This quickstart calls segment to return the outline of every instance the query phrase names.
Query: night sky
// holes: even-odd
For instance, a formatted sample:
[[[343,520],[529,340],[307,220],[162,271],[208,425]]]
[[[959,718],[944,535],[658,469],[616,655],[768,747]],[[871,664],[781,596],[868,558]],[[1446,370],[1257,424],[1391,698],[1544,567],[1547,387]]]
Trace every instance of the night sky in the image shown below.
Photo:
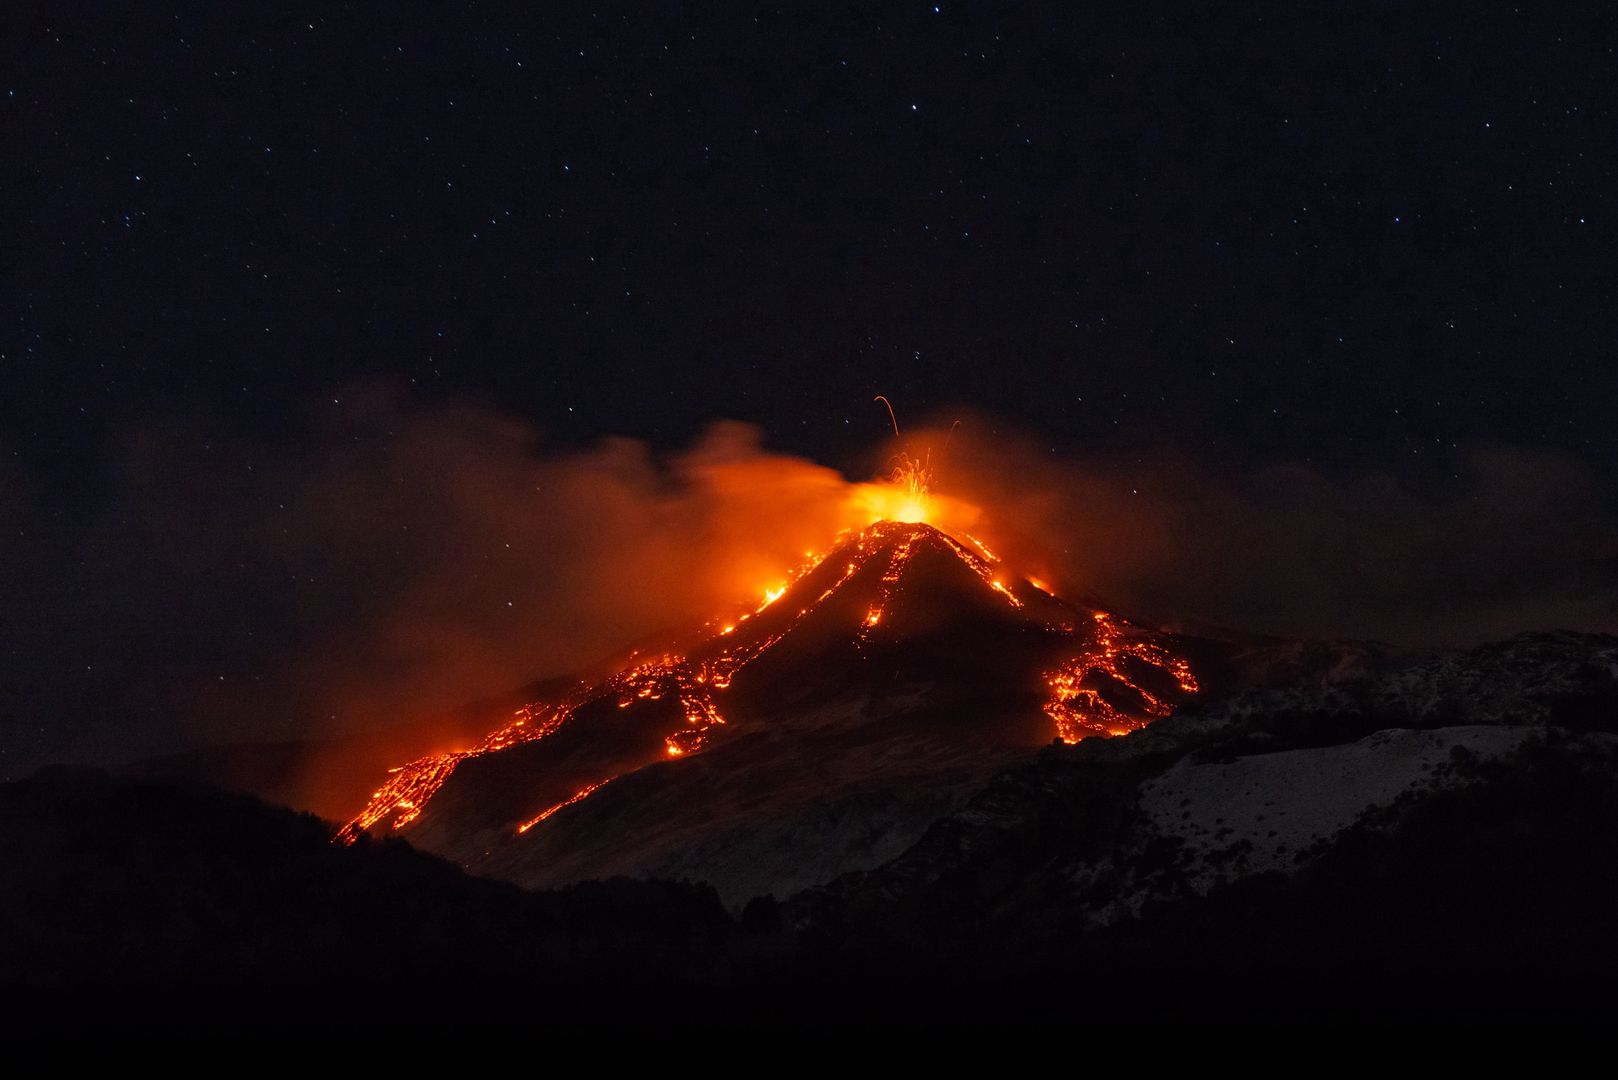
[[[1373,475],[1425,499],[1467,499],[1477,452],[1549,463],[1594,523],[1568,541],[1578,591],[1614,565],[1602,544],[1618,462],[1614,311],[1618,162],[1613,87],[1618,34],[1610,7],[1373,6],[1326,15],[1295,5],[1101,12],[1088,5],[815,5],[756,13],[738,6],[316,5],[278,15],[238,6],[204,17],[147,3],[107,11],[21,2],[0,15],[0,561],[1,773],[59,755],[108,757],[281,728],[220,726],[243,702],[202,697],[198,685],[253,680],[262,715],[308,704],[265,681],[392,580],[346,574],[353,557],[295,596],[262,571],[268,556],[247,533],[335,453],[395,438],[400,426],[456,409],[530,430],[546,453],[581,452],[610,434],[676,454],[718,418],[757,424],[769,448],[868,476],[887,421],[870,398],[884,392],[916,423],[970,414],[1057,459],[1174,455],[1220,476],[1296,463],[1334,481]]]

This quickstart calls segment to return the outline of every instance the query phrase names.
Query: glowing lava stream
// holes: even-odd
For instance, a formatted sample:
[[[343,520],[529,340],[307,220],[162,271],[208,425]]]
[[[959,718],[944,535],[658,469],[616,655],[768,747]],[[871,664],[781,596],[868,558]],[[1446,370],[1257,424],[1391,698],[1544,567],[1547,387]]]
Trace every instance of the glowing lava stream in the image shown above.
[[[673,759],[702,751],[713,729],[727,723],[715,700],[737,673],[785,637],[798,622],[838,592],[884,545],[893,544],[878,587],[878,600],[861,619],[856,640],[863,644],[881,621],[920,539],[943,543],[1012,608],[1024,608],[1024,602],[998,577],[998,562],[986,546],[968,535],[975,550],[943,532],[882,519],[819,556],[812,555],[779,587],[766,590],[764,603],[718,631],[720,638],[730,638],[738,624],[766,610],[834,554],[847,558],[841,572],[818,596],[771,633],[749,639],[744,635],[714,656],[699,660],[671,653],[637,663],[592,686],[582,686],[557,705],[531,704],[517,711],[512,721],[469,750],[426,756],[394,770],[357,816],[339,830],[333,839],[347,844],[379,826],[399,830],[413,822],[462,761],[549,737],[587,703],[615,697],[620,708],[674,694],[683,714],[684,725],[665,737],[665,754]],[[1139,683],[1130,670],[1131,662],[1164,671],[1184,693],[1196,693],[1197,683],[1187,663],[1158,644],[1125,633],[1117,621],[1102,611],[1093,613],[1093,636],[1057,669],[1045,675],[1052,696],[1045,707],[1062,741],[1125,734],[1172,712],[1173,703]],[[560,811],[582,800],[615,778],[606,776],[514,827],[522,835]],[[1144,717],[1133,716],[1110,703],[1098,687],[1110,679],[1138,698]],[[1075,628],[1065,624],[1048,628],[1069,637],[1078,635]]]
[[[1095,638],[1087,648],[1046,676],[1053,695],[1044,710],[1053,719],[1062,742],[1073,743],[1090,736],[1117,736],[1127,734],[1171,713],[1175,704],[1139,684],[1127,668],[1129,658],[1172,676],[1182,693],[1194,694],[1200,689],[1187,661],[1153,642],[1126,639],[1116,621],[1103,611],[1093,612]],[[1098,676],[1107,676],[1139,696],[1145,719],[1127,714],[1108,702],[1095,685],[1088,685]]]
[[[423,757],[390,771],[390,779],[372,795],[365,808],[339,830],[334,839],[352,844],[360,835],[391,815],[393,830],[401,829],[416,819],[430,800],[462,760],[544,738],[558,729],[571,713],[569,706],[548,707],[534,703],[517,710],[512,721],[488,736],[473,749]],[[535,722],[536,716],[543,716],[542,720]]]
[[[536,825],[544,821],[562,809],[582,800],[611,781],[604,781],[586,786],[567,799],[548,808],[529,820],[518,826],[516,831],[519,835],[524,834]]]

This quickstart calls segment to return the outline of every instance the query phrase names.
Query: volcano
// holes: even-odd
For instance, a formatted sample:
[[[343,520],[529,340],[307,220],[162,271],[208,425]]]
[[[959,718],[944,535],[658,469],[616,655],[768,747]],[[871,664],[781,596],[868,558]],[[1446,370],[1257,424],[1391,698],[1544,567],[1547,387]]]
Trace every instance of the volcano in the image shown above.
[[[992,776],[1051,742],[1129,733],[1169,713],[1199,686],[1175,639],[1096,608],[1068,602],[1007,571],[983,544],[925,524],[883,520],[850,535],[800,568],[786,587],[736,619],[710,624],[690,648],[637,653],[605,680],[581,683],[560,701],[532,703],[474,748],[420,759],[398,769],[338,838],[392,831],[479,874],[540,888],[618,876],[707,881],[733,905],[766,893],[781,896],[888,862],[913,845],[932,821],[959,809]]]

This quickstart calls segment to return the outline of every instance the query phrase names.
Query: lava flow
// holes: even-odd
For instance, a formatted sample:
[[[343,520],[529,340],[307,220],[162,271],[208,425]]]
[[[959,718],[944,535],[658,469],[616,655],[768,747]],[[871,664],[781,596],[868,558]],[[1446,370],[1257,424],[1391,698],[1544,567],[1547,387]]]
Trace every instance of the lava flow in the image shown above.
[[[1095,637],[1087,647],[1046,676],[1052,695],[1044,709],[1056,725],[1058,737],[1069,744],[1091,736],[1118,736],[1127,734],[1171,713],[1175,704],[1162,692],[1143,686],[1130,661],[1168,676],[1183,694],[1194,694],[1200,689],[1187,661],[1153,641],[1127,638],[1116,620],[1105,612],[1093,613]],[[1109,701],[1102,688],[1109,680],[1138,699],[1138,716],[1124,711]]]
[[[517,827],[516,831],[519,835],[524,834],[536,825],[544,821],[559,811],[584,799],[606,784],[611,780],[587,785],[566,800],[549,807]]]
[[[567,705],[549,707],[536,703],[517,710],[511,722],[487,736],[474,749],[425,756],[390,771],[390,779],[370,797],[364,809],[337,832],[335,839],[350,845],[362,834],[390,818],[393,830],[401,829],[414,821],[461,761],[543,738],[556,731],[572,713]],[[543,718],[535,724],[536,716]]]
[[[703,751],[728,721],[720,699],[739,673],[790,635],[804,619],[824,609],[858,577],[861,581],[847,638],[863,657],[879,627],[886,632],[893,600],[910,585],[905,575],[921,550],[964,565],[998,603],[1013,611],[1033,647],[1066,659],[1044,674],[1050,696],[1044,708],[1062,741],[1126,734],[1170,713],[1178,696],[1198,691],[1188,663],[1162,644],[1162,638],[1103,613],[1080,611],[1028,580],[1008,576],[1002,564],[982,542],[963,532],[958,537],[932,524],[926,461],[904,456],[892,484],[868,486],[862,500],[875,503],[868,525],[856,532],[846,532],[823,554],[812,554],[780,584],[763,590],[764,602],[732,619],[708,623],[709,636],[687,653],[670,652],[638,659],[598,684],[582,685],[558,704],[531,704],[471,749],[423,757],[394,770],[358,815],[339,830],[335,839],[351,843],[364,832],[408,827],[465,761],[548,738],[588,707],[628,710],[643,702],[670,700],[678,704],[679,725],[662,736],[662,757],[681,758]],[[565,808],[582,801],[626,771],[620,766],[557,802],[556,794],[510,829],[524,835]],[[643,760],[628,765],[628,772],[651,763]]]

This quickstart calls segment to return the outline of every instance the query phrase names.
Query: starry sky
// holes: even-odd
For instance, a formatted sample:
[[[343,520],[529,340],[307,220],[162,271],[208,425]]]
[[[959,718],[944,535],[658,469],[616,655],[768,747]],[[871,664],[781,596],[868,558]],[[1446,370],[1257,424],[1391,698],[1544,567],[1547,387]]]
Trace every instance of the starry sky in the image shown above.
[[[102,607],[84,611],[86,582],[129,520],[192,503],[191,477],[261,500],[248,473],[325,446],[392,436],[391,421],[348,427],[343,412],[384,392],[399,411],[471,407],[531,429],[550,448],[588,447],[611,435],[675,453],[720,417],[758,425],[772,449],[866,475],[885,420],[870,404],[882,392],[920,422],[969,412],[1052,455],[1135,455],[1161,446],[1218,474],[1296,462],[1327,477],[1376,475],[1413,492],[1464,498],[1475,453],[1534,453],[1599,493],[1618,475],[1618,369],[1613,326],[1618,163],[1612,82],[1618,35],[1610,6],[1369,5],[1349,8],[1030,4],[744,5],[338,4],[175,12],[158,3],[108,8],[21,2],[0,13],[0,213],[0,522],[14,555],[2,677],[21,687],[5,738],[43,753],[71,744],[59,716],[86,711],[88,691],[66,643],[101,632],[100,658],[123,658],[104,694],[140,669],[214,677],[217,611],[177,639],[164,618],[130,619],[165,596],[152,566],[98,580]],[[261,637],[293,649],[300,631],[280,599],[234,588],[234,609],[268,611]],[[175,702],[154,689],[135,711],[168,714]],[[229,529],[198,529],[192,542],[217,552]]]

